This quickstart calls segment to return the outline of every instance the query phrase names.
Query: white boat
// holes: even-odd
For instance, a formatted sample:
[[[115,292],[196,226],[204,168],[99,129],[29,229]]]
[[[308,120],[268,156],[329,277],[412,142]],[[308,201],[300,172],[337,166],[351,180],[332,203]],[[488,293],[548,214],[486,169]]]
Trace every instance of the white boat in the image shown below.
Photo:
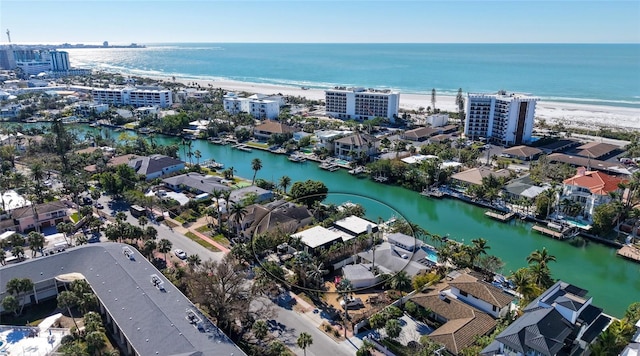
[[[233,147],[239,150],[247,152],[252,152],[252,149],[243,144],[236,144],[238,145],[234,145]]]
[[[332,172],[340,169],[340,167],[336,164],[329,162],[324,162],[319,165],[319,168],[330,171]]]
[[[298,154],[297,153],[295,154],[289,155],[288,158],[289,161],[299,163],[304,162],[306,161],[306,157],[304,155]]]
[[[350,174],[355,175],[366,172],[366,168],[363,166],[358,166],[348,171]]]

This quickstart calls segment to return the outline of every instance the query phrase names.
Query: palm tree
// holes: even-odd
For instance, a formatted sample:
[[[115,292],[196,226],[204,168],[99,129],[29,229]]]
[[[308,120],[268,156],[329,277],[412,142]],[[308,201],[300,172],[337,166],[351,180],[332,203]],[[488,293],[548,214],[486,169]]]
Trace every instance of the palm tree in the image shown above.
[[[473,239],[472,242],[473,245],[470,252],[471,262],[472,265],[476,265],[475,264],[480,255],[486,255],[487,253],[486,251],[491,248],[487,244],[487,240],[483,238],[479,238],[477,239]]]
[[[248,212],[242,203],[233,203],[230,208],[229,212],[229,216],[233,218],[233,221],[236,227],[237,234],[238,233],[239,233],[242,227],[241,225],[244,218]]]
[[[151,239],[146,241],[145,242],[143,248],[143,252],[147,257],[150,261],[153,255],[153,251],[156,249],[157,245],[155,241]]]
[[[164,258],[166,262],[166,254],[171,250],[172,246],[172,242],[166,239],[160,239],[158,243],[158,250],[159,252],[164,254]]]
[[[69,291],[63,291],[58,294],[57,299],[57,307],[63,309],[67,309],[69,316],[73,321],[77,329],[78,326],[71,312],[71,308],[77,304],[77,298],[75,294]]]
[[[329,271],[324,269],[324,263],[320,262],[321,263],[312,264],[307,274],[309,278],[315,286],[318,286],[322,284],[324,274],[325,274]]]
[[[389,280],[389,286],[393,289],[402,291],[401,292],[402,297],[403,295],[403,291],[411,286],[411,279],[405,271],[400,271],[394,276]]]
[[[192,254],[188,256],[186,261],[187,261],[188,266],[193,270],[196,268],[194,267],[200,266],[202,262],[201,259],[198,254]]]
[[[87,334],[84,339],[87,344],[88,349],[93,351],[94,354],[100,354],[102,349],[104,349],[106,345],[106,340],[105,342],[106,337],[104,333],[99,331],[95,331]]]
[[[262,169],[262,163],[260,159],[258,158],[254,158],[251,162],[251,166],[254,173],[252,180],[252,185],[254,184],[256,175],[259,170]]]
[[[521,299],[521,305],[526,305],[538,295],[539,291],[538,287],[534,282],[528,269],[526,268],[520,268],[514,273],[510,277],[510,279],[516,287],[516,292],[520,293]]]
[[[347,337],[347,327],[346,323],[349,318],[348,309],[348,297],[352,294],[353,290],[353,286],[349,279],[343,278],[336,286],[336,291],[339,295],[338,299],[342,299],[344,302],[345,315],[344,322],[345,340]]]
[[[0,248],[0,265],[4,266],[6,262],[6,251],[4,249]]]
[[[27,278],[13,278],[7,282],[6,286],[6,290],[9,294],[13,295],[15,294],[17,299],[23,298],[21,305],[20,312],[21,315],[23,309],[26,302],[24,299],[29,293],[27,292],[33,292],[34,285],[31,279]]]
[[[549,254],[547,249],[544,246],[543,248],[540,252],[540,250],[536,250],[532,252],[531,253],[527,258],[527,263],[531,264],[535,263],[540,265],[545,268],[548,267],[548,262],[556,261],[556,257],[552,255]]]
[[[39,184],[44,178],[44,168],[42,164],[40,163],[34,163],[34,164],[30,166],[31,174],[31,178],[37,182]]]
[[[287,191],[287,187],[291,184],[291,178],[285,175],[286,176],[282,176],[279,181],[279,185],[283,190],[283,191],[285,195]]]
[[[138,217],[138,222],[140,226],[144,228],[144,227],[148,222],[148,218],[146,216],[142,215],[143,216]]]
[[[306,348],[312,345],[313,341],[312,336],[306,332],[302,332],[299,336],[297,340],[297,344],[302,350],[303,348],[304,355],[306,356]]]
[[[194,155],[197,161],[197,165],[199,166],[200,159],[202,156],[202,154],[200,150],[195,150]]]
[[[221,222],[220,218],[221,212],[220,210],[219,201],[223,194],[223,191],[222,191],[215,189],[211,192],[211,194],[215,201],[215,205],[217,213],[217,229],[219,233],[221,229]]]
[[[392,339],[393,339],[397,338],[400,334],[402,330],[402,327],[397,319],[388,319],[385,325],[385,331],[388,337]]]
[[[251,330],[253,334],[256,338],[257,339],[261,341],[267,336],[269,330],[268,327],[267,323],[263,320],[256,320],[252,326]]]
[[[43,253],[43,249],[45,241],[45,236],[40,233],[33,231],[28,234],[28,241],[30,248],[32,252],[32,257],[35,257],[37,252],[41,252],[42,255]]]

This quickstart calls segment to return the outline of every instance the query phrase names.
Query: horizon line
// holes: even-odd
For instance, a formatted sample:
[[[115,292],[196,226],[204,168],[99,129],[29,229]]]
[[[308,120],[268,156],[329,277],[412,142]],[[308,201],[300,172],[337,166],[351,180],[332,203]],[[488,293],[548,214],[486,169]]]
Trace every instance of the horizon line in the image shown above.
[[[207,41],[163,42],[112,42],[108,41],[110,46],[125,46],[133,44],[140,45],[177,44],[338,44],[347,44],[351,45],[356,44],[398,45],[417,44],[432,45],[640,45],[640,42],[250,42],[236,41],[238,42],[229,41],[211,42]],[[16,43],[0,42],[0,46],[41,45],[60,45],[64,44],[75,45],[100,45],[105,41],[85,41],[87,42],[75,41],[71,42],[67,41],[54,41],[50,42],[28,42]]]

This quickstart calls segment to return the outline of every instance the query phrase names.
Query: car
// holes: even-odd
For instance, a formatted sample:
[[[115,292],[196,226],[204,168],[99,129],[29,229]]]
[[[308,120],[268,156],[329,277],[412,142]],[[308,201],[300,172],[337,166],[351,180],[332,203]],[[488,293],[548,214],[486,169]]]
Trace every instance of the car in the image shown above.
[[[187,255],[183,250],[179,249],[175,249],[174,252],[175,256],[183,260],[187,258]]]
[[[105,207],[99,202],[95,202],[94,206],[98,209],[102,209]]]
[[[356,308],[363,307],[364,305],[361,299],[362,298],[351,298],[346,301],[346,304],[344,299],[340,301],[340,306],[344,308],[345,308],[345,303],[348,308]]]

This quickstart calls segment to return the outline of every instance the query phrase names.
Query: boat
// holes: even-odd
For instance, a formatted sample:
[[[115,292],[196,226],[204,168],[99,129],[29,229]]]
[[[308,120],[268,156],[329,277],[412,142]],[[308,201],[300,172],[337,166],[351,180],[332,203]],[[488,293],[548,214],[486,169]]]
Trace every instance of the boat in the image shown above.
[[[221,145],[226,145],[228,142],[223,138],[210,138],[208,139],[211,143]]]
[[[356,175],[367,172],[366,171],[366,167],[362,166],[358,166],[348,171],[349,174]]]
[[[341,167],[336,164],[331,162],[325,161],[326,162],[322,162],[319,166],[319,168],[330,171],[332,172],[341,169],[339,168]]]
[[[143,134],[149,134],[155,132],[155,130],[151,128],[143,127],[145,128],[142,128],[138,129],[138,133]]]
[[[306,161],[306,157],[303,155],[298,153],[294,153],[294,154],[288,156],[288,160],[292,162],[301,163]]]
[[[216,162],[212,162],[208,164],[207,167],[213,169],[220,169],[224,168],[224,164],[222,163]]]

